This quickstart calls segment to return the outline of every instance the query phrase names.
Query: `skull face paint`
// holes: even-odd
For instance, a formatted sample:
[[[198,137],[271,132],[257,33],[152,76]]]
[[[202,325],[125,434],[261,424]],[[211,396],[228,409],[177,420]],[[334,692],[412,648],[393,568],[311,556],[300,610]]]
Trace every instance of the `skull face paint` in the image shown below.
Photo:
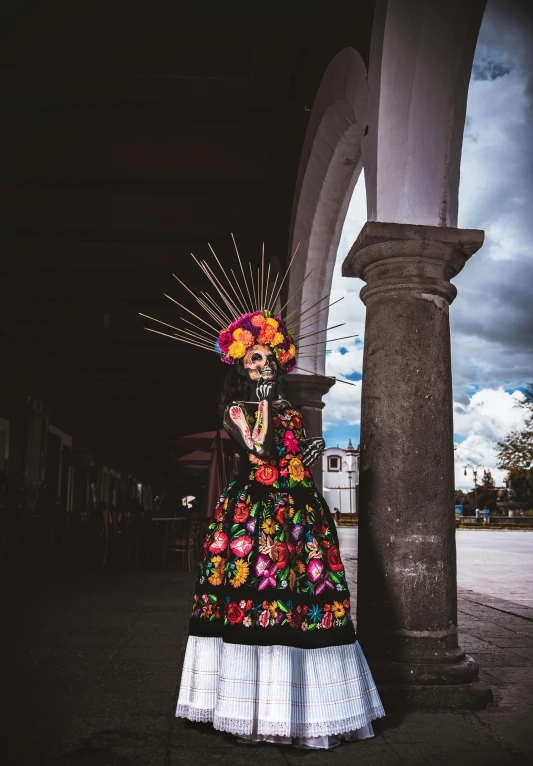
[[[266,345],[256,344],[249,349],[246,353],[243,360],[243,364],[246,374],[251,381],[258,382],[261,378],[265,381],[275,381],[278,371],[278,365],[275,355],[270,347]]]

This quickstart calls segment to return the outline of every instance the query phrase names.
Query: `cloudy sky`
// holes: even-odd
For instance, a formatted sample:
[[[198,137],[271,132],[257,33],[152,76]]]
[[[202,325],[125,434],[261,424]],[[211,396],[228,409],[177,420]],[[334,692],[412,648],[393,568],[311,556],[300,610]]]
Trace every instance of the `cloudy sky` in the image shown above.
[[[533,380],[533,29],[528,18],[512,12],[513,2],[489,1],[478,41],[469,92],[462,160],[458,226],[484,229],[486,237],[483,249],[474,255],[454,281],[459,293],[450,310],[454,389],[454,421],[456,448],[456,487],[472,488],[472,474],[463,477],[464,464],[482,464],[491,469],[498,484],[505,475],[496,468],[495,442],[523,424],[523,409],[515,407],[523,386]],[[333,283],[332,301],[344,294],[348,299],[331,308],[329,324],[345,321],[361,337],[351,344],[330,344],[333,350],[328,354],[326,372],[354,381],[361,380],[365,309],[358,296],[363,283],[356,279],[341,279],[340,266],[366,219],[365,180],[361,177],[354,192],[340,244]],[[345,446],[349,438],[358,444],[360,427],[360,383],[356,388],[336,384],[326,398],[324,429],[328,446]]]

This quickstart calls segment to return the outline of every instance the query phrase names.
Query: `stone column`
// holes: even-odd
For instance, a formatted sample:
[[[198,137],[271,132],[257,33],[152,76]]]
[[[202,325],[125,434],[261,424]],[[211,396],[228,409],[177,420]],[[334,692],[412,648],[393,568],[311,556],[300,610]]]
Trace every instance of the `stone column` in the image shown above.
[[[358,584],[358,635],[387,706],[448,707],[485,704],[490,697],[490,688],[476,681],[479,667],[458,646],[454,495],[454,468],[449,306],[457,293],[450,281],[483,243],[483,231],[419,225],[367,222],[343,264],[343,275],[361,278],[367,283],[360,295],[367,308],[362,387]]]
[[[294,407],[302,412],[303,419],[307,437],[322,436],[322,410],[325,405],[322,398],[330,389],[334,385],[334,381],[325,377],[294,373],[290,373],[283,383],[284,394]],[[311,469],[315,483],[319,491],[323,491],[322,472],[322,460],[318,460]]]

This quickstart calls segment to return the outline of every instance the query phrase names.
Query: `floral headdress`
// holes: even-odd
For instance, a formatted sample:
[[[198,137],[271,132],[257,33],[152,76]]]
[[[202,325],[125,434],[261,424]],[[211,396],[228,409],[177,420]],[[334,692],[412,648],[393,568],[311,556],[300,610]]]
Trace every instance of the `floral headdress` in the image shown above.
[[[242,315],[221,332],[217,342],[220,350],[222,361],[231,364],[245,355],[247,350],[256,344],[268,345],[273,350],[279,365],[283,367],[285,372],[290,372],[295,365],[296,348],[292,336],[292,331],[287,329],[285,324],[280,317],[271,315],[270,311],[258,311]]]

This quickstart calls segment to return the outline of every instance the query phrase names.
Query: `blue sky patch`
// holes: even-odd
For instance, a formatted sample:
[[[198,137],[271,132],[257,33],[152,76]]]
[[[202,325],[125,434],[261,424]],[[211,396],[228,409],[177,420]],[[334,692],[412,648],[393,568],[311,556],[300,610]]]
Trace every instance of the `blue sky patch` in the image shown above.
[[[333,426],[324,431],[323,436],[326,442],[326,447],[339,447],[345,449],[347,446],[350,438],[355,448],[358,446],[360,439],[360,424],[354,425],[341,423],[341,424]]]

